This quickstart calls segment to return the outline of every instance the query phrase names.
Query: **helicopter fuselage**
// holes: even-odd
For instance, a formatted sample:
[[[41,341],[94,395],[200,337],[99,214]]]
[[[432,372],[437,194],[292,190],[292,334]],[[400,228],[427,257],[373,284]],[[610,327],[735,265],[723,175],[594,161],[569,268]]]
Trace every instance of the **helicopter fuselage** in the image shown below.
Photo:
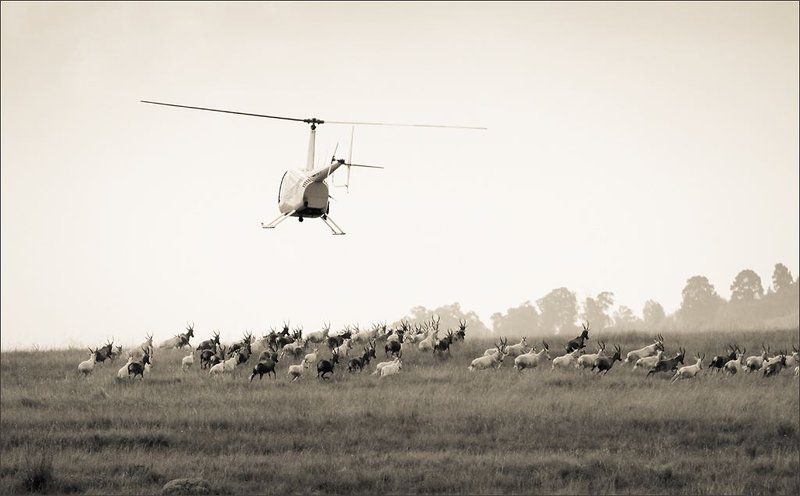
[[[329,166],[316,170],[307,170],[293,169],[285,172],[280,184],[278,201],[279,211],[283,214],[290,214],[295,217],[306,218],[314,218],[329,214],[329,189],[324,180],[340,166],[337,162]]]

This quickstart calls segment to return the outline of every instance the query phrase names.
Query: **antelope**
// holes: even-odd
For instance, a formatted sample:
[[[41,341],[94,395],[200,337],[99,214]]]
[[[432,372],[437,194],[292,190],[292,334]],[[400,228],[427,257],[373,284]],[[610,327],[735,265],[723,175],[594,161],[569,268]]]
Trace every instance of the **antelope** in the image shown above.
[[[293,343],[289,343],[282,348],[281,356],[288,355],[294,358],[298,358],[299,356],[304,354],[305,348],[305,344],[298,340]]]
[[[299,379],[303,374],[305,370],[305,366],[302,364],[291,364],[287,370],[287,374],[291,377],[293,382]]]
[[[279,359],[274,343],[271,346],[270,351],[265,350],[259,358],[259,362],[254,367],[249,379],[251,383],[256,374],[258,375],[260,380],[262,379],[264,374],[271,375],[275,378],[278,378],[275,369]]]
[[[578,357],[583,353],[583,348],[577,348],[573,350],[573,351],[562,356],[557,357],[552,360],[552,365],[551,370],[558,368],[575,368]]]
[[[507,338],[502,338],[501,336],[500,341],[501,347],[504,351],[504,354],[507,354]],[[489,348],[484,351],[484,356],[488,356],[493,355],[496,353],[496,348]]]
[[[360,371],[369,364],[371,358],[376,358],[374,344],[372,344],[368,347],[364,347],[364,354],[360,357],[353,358],[349,360],[348,365],[348,372],[355,372],[356,370]]]
[[[576,362],[576,368],[590,369],[594,367],[594,363],[597,358],[604,355],[605,347],[605,343],[601,341],[598,344],[598,348],[596,353],[592,354],[585,354],[579,357]]]
[[[380,375],[383,368],[392,364],[400,360],[400,356],[396,356],[393,360],[389,361],[379,362],[381,363],[376,364],[376,368],[372,375]]]
[[[440,318],[435,315],[431,317],[430,329],[431,329],[427,337],[420,341],[418,345],[418,349],[423,352],[427,352],[433,350],[434,345],[438,338],[439,326]]]
[[[323,326],[322,330],[314,332],[308,333],[306,337],[306,343],[310,342],[316,344],[321,343],[327,340],[330,330],[330,324],[328,323]]]
[[[333,374],[335,365],[338,364],[339,359],[339,355],[335,349],[330,360],[322,360],[317,363],[317,378],[321,377],[323,380],[327,379],[326,374]]]
[[[303,364],[304,363],[308,366],[316,364],[316,363],[318,359],[318,354],[319,348],[315,347],[312,353],[306,354],[303,360]]]
[[[449,357],[450,355],[450,348],[455,338],[454,334],[451,330],[447,330],[447,336],[443,339],[435,342],[433,350],[433,354],[439,353],[441,357],[444,356],[445,351]]]
[[[390,356],[388,355],[396,356],[400,353],[402,349],[403,339],[403,335],[402,331],[398,331],[399,335],[395,334],[392,336],[400,336],[393,340],[387,340],[384,346],[385,356]]]
[[[548,360],[550,359],[549,346],[545,341],[542,341],[543,349],[537,353],[534,345],[529,352],[518,355],[514,361],[514,368],[520,372],[527,368],[536,368],[540,363],[543,357]]]
[[[128,364],[127,369],[128,374],[131,379],[135,379],[137,375],[143,380],[145,371],[147,371],[151,361],[149,351],[143,348],[142,350],[144,353],[141,360],[133,360]]]
[[[186,371],[194,364],[194,353],[190,352],[187,356],[183,357],[181,363],[181,370],[185,372]]]
[[[416,324],[414,328],[413,332],[409,329],[404,336],[404,341],[413,344],[417,344],[426,338],[426,335],[422,328],[421,324]],[[408,323],[404,322],[400,325],[408,327]]]
[[[129,357],[126,364],[121,367],[118,371],[116,377],[119,380],[123,380],[129,377],[129,372],[128,374],[129,366],[129,365],[133,363],[134,362],[134,358],[133,357]]]
[[[232,373],[235,369],[239,362],[239,351],[234,351],[229,358],[213,366],[209,371],[209,375],[218,375],[226,373]]]
[[[399,356],[394,362],[387,365],[381,368],[380,373],[381,378],[393,375],[399,374],[402,367],[402,360]]]
[[[354,344],[365,344],[369,342],[373,338],[377,336],[377,332],[380,327],[373,326],[372,331],[368,330],[359,331],[357,326],[356,328],[356,332],[353,334],[351,339]]]
[[[684,365],[685,349],[679,347],[679,350],[675,357],[668,359],[659,361],[648,373],[646,377],[649,377],[653,374],[661,372],[672,372],[676,370],[679,364]]]
[[[598,356],[595,360],[593,368],[598,374],[602,372],[604,376],[612,368],[615,361],[621,361],[621,350],[619,346],[615,345],[614,348],[614,353],[611,357],[603,356]]]
[[[514,345],[508,346],[506,349],[506,355],[511,358],[515,358],[525,353],[526,353],[527,344],[526,337],[523,337],[520,342]]]
[[[654,368],[658,362],[662,360],[663,350],[658,350],[656,354],[652,356],[646,357],[641,358],[637,360],[633,367],[633,371],[639,368],[650,370]]]
[[[663,338],[660,334],[654,340],[653,344],[644,347],[630,352],[626,356],[625,363],[635,362],[638,359],[655,355],[659,350],[664,351]]]
[[[153,350],[153,337],[152,333],[148,333],[150,334],[146,334],[146,339],[143,343],[138,346],[133,348],[128,352],[128,357],[141,358],[141,350]]]
[[[768,345],[766,348],[762,342],[762,354],[748,357],[745,362],[747,372],[751,372],[760,369],[767,358],[771,349]]]
[[[713,357],[709,366],[709,370],[714,370],[718,371],[722,369],[729,361],[734,360],[738,360],[737,353],[740,349],[734,344],[730,344],[728,345],[730,352],[726,355],[719,355]]]
[[[475,370],[496,369],[501,366],[505,353],[504,344],[495,344],[496,352],[491,355],[487,355],[474,359],[468,368],[468,370],[473,371]]]
[[[734,359],[727,361],[723,367],[723,372],[733,375],[744,370],[745,366],[745,357],[746,349],[739,351],[738,350]]]
[[[796,345],[792,345],[793,352],[791,355],[787,355],[786,360],[785,366],[788,368],[795,367],[800,365],[800,351]]]
[[[675,374],[672,378],[670,382],[671,384],[675,382],[680,379],[689,379],[693,378],[701,371],[702,367],[702,362],[705,357],[705,354],[701,355],[695,354],[696,363],[692,365],[682,367],[677,370]]]
[[[352,347],[352,342],[350,339],[346,339],[342,344],[332,350],[333,353],[340,356],[348,356],[349,352]]]
[[[327,341],[328,347],[332,350],[340,346],[347,340],[351,338],[353,333],[349,326],[345,326],[345,329],[337,335],[332,336],[328,336]]]
[[[763,370],[763,376],[768,377],[776,375],[783,369],[786,364],[787,357],[786,352],[781,351],[777,357],[776,356],[777,360],[771,361]]]
[[[93,350],[90,348],[88,348],[90,352],[90,357],[86,360],[79,363],[77,368],[79,372],[86,376],[90,375],[93,371],[95,366],[97,355],[97,350]]]
[[[196,351],[211,350],[216,350],[216,348],[220,343],[220,334],[218,331],[214,331],[211,339],[203,341],[196,347]]]
[[[113,354],[113,338],[110,342],[106,342],[106,344],[101,347],[96,349],[96,363],[102,363],[106,360],[112,358]]]
[[[122,354],[122,349],[123,349],[121,345],[117,345],[119,346],[116,346],[115,350],[109,353],[109,358],[111,363],[114,363],[117,357]]]
[[[456,331],[455,336],[455,341],[463,341],[465,338],[467,325],[467,321],[463,319],[459,319],[459,329]]]
[[[589,338],[589,325],[588,321],[582,325],[583,330],[580,335],[574,339],[571,340],[566,344],[565,349],[568,354],[578,349],[582,349],[585,347],[585,343]]]

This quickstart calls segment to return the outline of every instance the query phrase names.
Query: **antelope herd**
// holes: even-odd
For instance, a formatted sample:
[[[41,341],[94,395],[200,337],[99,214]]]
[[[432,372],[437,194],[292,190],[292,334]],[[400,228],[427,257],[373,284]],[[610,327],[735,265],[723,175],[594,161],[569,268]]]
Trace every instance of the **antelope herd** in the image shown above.
[[[461,319],[458,329],[449,329],[440,337],[440,319],[435,316],[425,322],[413,324],[404,320],[393,329],[377,323],[362,331],[357,324],[333,333],[327,324],[321,330],[304,334],[302,327],[290,328],[287,322],[279,332],[274,329],[257,340],[251,333],[245,333],[240,341],[222,344],[219,331],[193,349],[189,343],[194,335],[194,324],[188,324],[185,331],[159,344],[159,349],[180,349],[189,346],[190,352],[181,358],[180,367],[183,372],[191,370],[197,357],[200,370],[207,370],[210,376],[233,374],[255,356],[249,378],[251,382],[256,376],[277,379],[278,363],[287,362],[286,375],[293,382],[303,378],[309,369],[316,368],[316,377],[324,381],[346,367],[346,373],[354,374],[364,371],[377,356],[377,343],[383,343],[382,350],[387,360],[377,363],[372,374],[381,378],[400,374],[403,368],[403,354],[416,350],[447,361],[451,356],[451,349],[466,336],[467,322]],[[550,360],[550,371],[575,369],[599,375],[607,375],[618,361],[622,364],[633,364],[632,371],[646,371],[645,379],[660,373],[671,374],[670,383],[696,378],[704,369],[705,354],[694,354],[694,363],[684,364],[686,350],[680,346],[670,358],[662,335],[658,334],[649,345],[624,353],[617,344],[607,353],[605,341],[597,341],[594,352],[587,352],[590,328],[586,322],[580,335],[566,343],[563,354],[552,356],[550,345],[543,340],[540,350],[523,336],[519,342],[509,345],[507,338],[502,338],[468,365],[468,371],[498,370],[507,357],[517,372],[544,368]],[[782,350],[772,354],[770,346],[763,344],[759,354],[746,357],[746,348],[741,349],[735,344],[729,344],[725,353],[713,357],[705,368],[709,371],[730,375],[759,372],[765,377],[777,375],[785,368],[793,370],[795,376],[800,376],[800,360],[797,346],[792,345],[792,353]],[[144,379],[153,365],[155,352],[152,334],[148,334],[144,342],[128,351],[126,364],[116,373],[117,380]],[[96,365],[108,361],[112,364],[122,353],[122,346],[114,346],[112,339],[98,349],[89,348],[90,357],[77,365],[78,372],[84,376],[92,375]]]

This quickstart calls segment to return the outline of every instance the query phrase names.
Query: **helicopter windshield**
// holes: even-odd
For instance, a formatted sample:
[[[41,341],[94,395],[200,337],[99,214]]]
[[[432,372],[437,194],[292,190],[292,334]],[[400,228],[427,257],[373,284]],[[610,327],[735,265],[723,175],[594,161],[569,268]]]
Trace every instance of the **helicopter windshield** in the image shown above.
[[[279,187],[278,199],[278,203],[280,204],[281,198],[281,192],[286,175],[288,172],[289,171],[285,171],[283,176],[282,177]]]

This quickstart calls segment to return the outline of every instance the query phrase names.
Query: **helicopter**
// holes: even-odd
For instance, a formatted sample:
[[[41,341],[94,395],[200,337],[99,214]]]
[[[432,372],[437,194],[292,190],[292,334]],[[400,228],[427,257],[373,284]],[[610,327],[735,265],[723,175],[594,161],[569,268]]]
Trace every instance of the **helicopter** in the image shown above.
[[[349,190],[350,172],[352,167],[376,169],[383,169],[382,166],[359,164],[352,163],[353,131],[355,126],[388,126],[485,130],[485,127],[424,124],[406,124],[377,122],[321,120],[315,117],[309,118],[301,118],[270,115],[152,101],[141,99],[142,103],[186,109],[198,110],[305,123],[310,125],[310,132],[306,165],[305,169],[289,169],[284,172],[279,188],[278,201],[279,217],[268,223],[261,223],[262,228],[273,229],[289,217],[297,217],[300,223],[306,218],[320,218],[331,230],[334,235],[346,234],[333,220],[329,215],[331,198],[326,180],[341,167],[345,166],[347,170],[346,182],[343,186]],[[318,125],[326,124],[351,125],[350,148],[348,159],[337,159],[338,143],[335,148],[330,163],[326,166],[314,169],[316,132]]]

